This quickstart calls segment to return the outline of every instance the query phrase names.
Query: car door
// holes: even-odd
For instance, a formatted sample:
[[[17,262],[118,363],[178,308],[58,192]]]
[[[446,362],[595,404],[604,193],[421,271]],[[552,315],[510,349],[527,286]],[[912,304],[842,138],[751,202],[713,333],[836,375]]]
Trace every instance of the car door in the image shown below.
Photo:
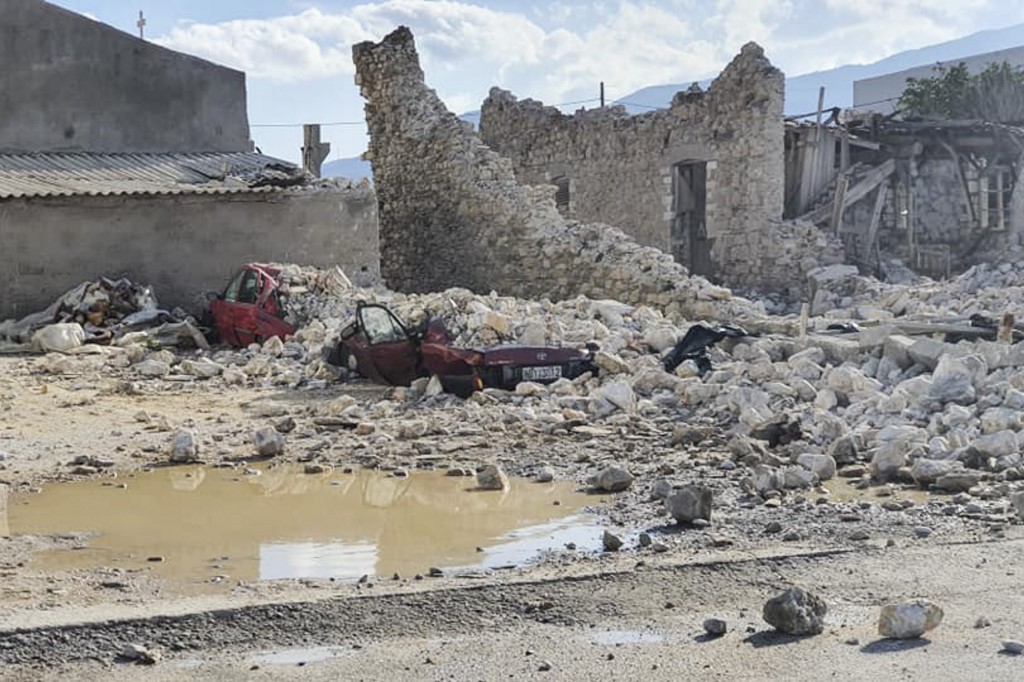
[[[230,282],[220,299],[211,303],[211,311],[221,339],[235,347],[243,347],[254,341],[257,337],[258,325],[256,313],[262,282],[261,274],[256,270],[248,267],[242,269]]]
[[[366,342],[365,352],[360,360],[360,368],[368,375],[376,374],[379,378],[392,385],[408,385],[420,375],[420,365],[417,345],[410,337],[404,326],[393,313],[384,306],[370,304],[358,307],[357,315],[361,332]],[[372,368],[365,368],[361,365],[364,360],[372,364]]]

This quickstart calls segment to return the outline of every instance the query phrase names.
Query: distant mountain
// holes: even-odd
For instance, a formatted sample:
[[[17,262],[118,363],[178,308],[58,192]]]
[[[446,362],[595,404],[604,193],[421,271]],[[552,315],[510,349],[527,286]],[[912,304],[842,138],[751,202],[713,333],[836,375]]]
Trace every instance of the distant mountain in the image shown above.
[[[339,159],[323,164],[321,171],[322,177],[337,177],[346,178],[357,181],[365,177],[372,181],[372,173],[370,161],[365,161],[359,157]]]
[[[784,110],[787,115],[798,115],[816,111],[819,87],[826,87],[825,107],[850,107],[853,103],[853,82],[919,66],[927,66],[937,63],[1024,45],[1024,23],[1002,29],[983,31],[950,41],[913,50],[904,51],[868,65],[849,65],[787,78]],[[691,86],[688,82],[684,84],[669,84],[646,87],[618,100],[631,114],[669,106],[675,93]],[[707,88],[711,81],[701,82],[701,87]]]

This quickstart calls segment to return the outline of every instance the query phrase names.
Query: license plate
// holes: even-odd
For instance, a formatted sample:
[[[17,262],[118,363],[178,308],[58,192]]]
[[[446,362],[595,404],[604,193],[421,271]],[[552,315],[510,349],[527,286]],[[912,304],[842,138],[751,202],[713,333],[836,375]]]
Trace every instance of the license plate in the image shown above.
[[[562,376],[562,368],[557,364],[552,366],[524,367],[522,371],[522,379],[525,381],[551,380],[557,379]]]

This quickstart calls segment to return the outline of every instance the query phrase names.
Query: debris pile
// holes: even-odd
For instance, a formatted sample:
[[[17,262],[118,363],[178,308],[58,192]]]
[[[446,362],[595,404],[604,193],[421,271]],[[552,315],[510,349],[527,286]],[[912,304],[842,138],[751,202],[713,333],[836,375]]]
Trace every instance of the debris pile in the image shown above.
[[[182,310],[167,311],[160,309],[152,288],[132,282],[128,278],[112,279],[103,277],[95,281],[85,282],[66,292],[45,309],[20,319],[0,322],[0,339],[19,344],[32,344],[37,350],[68,352],[85,344],[114,345],[140,344],[154,346],[209,347],[205,339],[188,315]]]

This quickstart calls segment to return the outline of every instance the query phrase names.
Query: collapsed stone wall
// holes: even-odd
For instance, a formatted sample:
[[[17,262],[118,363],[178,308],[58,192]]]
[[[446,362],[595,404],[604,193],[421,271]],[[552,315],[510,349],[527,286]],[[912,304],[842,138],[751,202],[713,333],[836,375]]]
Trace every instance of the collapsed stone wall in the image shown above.
[[[618,226],[642,244],[657,247],[689,265],[688,231],[676,227],[676,164],[706,162],[706,232],[711,244],[713,274],[731,286],[757,287],[767,282],[785,281],[782,273],[760,259],[773,221],[782,219],[784,196],[783,74],[768,61],[759,45],[748,43],[706,91],[679,92],[668,109],[631,116],[621,106],[565,114],[534,100],[519,101],[508,92],[493,88],[481,111],[480,136],[489,147],[512,160],[518,180],[529,185],[568,180],[568,215],[582,220],[607,222]]]
[[[637,244],[618,229],[604,224],[582,224],[567,220],[556,210],[553,186],[520,186],[516,181],[511,162],[487,147],[466,123],[461,122],[426,85],[411,32],[402,26],[378,43],[366,42],[353,46],[357,82],[366,101],[365,112],[370,134],[368,157],[372,163],[379,206],[381,273],[392,288],[421,292],[460,286],[474,291],[559,300],[582,295],[657,306],[671,316],[693,318],[732,318],[756,314],[761,308],[689,273],[664,252]]]

